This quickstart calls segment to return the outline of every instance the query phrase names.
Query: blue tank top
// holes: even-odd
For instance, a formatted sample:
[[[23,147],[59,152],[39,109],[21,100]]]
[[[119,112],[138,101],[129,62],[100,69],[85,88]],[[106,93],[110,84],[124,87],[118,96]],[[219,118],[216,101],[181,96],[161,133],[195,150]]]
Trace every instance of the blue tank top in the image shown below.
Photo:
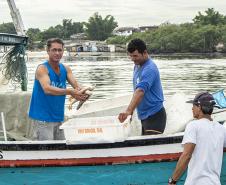
[[[64,111],[65,99],[65,95],[53,95],[45,94],[45,93],[42,88],[40,83],[35,77],[35,80],[32,95],[30,104],[29,117],[36,120],[48,122],[62,122],[64,119]],[[60,73],[57,75],[46,60],[42,65],[46,66],[50,80],[51,86],[62,88],[66,88],[67,71],[66,70],[63,64],[59,63]]]

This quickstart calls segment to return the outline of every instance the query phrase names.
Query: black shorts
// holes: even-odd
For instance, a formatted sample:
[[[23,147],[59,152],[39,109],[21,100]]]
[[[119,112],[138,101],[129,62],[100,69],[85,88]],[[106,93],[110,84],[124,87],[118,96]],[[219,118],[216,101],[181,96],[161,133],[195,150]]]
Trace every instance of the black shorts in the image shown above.
[[[166,124],[166,114],[164,106],[160,111],[149,117],[143,120],[141,120],[142,126],[142,135],[151,135],[162,134],[164,131]]]

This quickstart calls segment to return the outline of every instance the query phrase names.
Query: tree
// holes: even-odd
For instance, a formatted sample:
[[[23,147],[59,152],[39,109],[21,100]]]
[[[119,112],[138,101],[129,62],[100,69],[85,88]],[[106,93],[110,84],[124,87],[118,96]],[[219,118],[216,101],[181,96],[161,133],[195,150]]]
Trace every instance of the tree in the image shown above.
[[[83,23],[77,22],[72,22],[72,20],[70,19],[63,19],[63,24],[62,22],[63,28],[62,26],[63,32],[63,38],[65,39],[69,39],[71,35],[78,33],[80,33],[84,32],[83,27]]]
[[[127,38],[124,36],[114,36],[110,37],[106,40],[108,44],[125,44],[127,42]]]
[[[191,52],[199,52],[203,53],[214,52],[215,50],[216,45],[219,43],[221,36],[220,30],[216,27],[218,26],[210,25],[205,25],[207,26],[203,26],[197,27],[193,26],[193,28],[189,31],[183,31],[184,43],[183,41],[186,51]]]
[[[61,25],[57,25],[56,27],[51,27],[46,30],[42,32],[42,41],[45,41],[51,38],[55,38],[57,37],[61,38],[62,36],[62,30],[61,26],[62,27]]]
[[[104,40],[111,36],[112,34],[112,32],[118,25],[113,16],[109,15],[108,15],[103,19],[101,15],[99,15],[96,11],[93,16],[89,18],[88,23],[85,24],[86,28],[86,33],[89,39],[94,40]]]
[[[26,35],[27,35],[29,39],[28,40],[28,48],[30,49],[34,49],[34,42],[36,41],[40,41],[41,39],[41,32],[39,28],[29,28],[26,33]]]
[[[222,25],[224,26],[218,26],[219,34],[220,34],[220,38],[218,43],[219,45],[215,47],[218,47],[218,50],[221,50],[221,52],[226,52],[226,25]]]
[[[6,23],[0,24],[0,33],[3,33],[16,34],[16,31],[13,23],[11,21],[10,23]]]
[[[214,10],[214,8],[208,8],[205,12],[206,15],[204,15],[200,12],[198,12],[198,14],[193,20],[195,24],[202,25],[209,25],[207,24],[213,25],[226,24],[226,16],[225,16]]]
[[[36,41],[41,39],[41,34],[40,36],[41,32],[39,28],[29,28],[26,33],[27,36],[31,39]]]

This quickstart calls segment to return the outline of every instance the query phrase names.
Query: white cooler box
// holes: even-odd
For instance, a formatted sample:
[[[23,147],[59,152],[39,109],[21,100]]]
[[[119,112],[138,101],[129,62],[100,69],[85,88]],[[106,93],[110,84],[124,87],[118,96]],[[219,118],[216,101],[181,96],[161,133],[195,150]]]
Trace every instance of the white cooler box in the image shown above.
[[[64,129],[64,132],[67,144],[79,144],[100,143],[109,143],[120,142],[125,141],[128,137],[130,130],[130,118],[129,118],[122,123],[121,124],[116,116],[108,116],[106,117],[98,117],[80,118],[76,118],[70,119],[60,126],[60,129]]]

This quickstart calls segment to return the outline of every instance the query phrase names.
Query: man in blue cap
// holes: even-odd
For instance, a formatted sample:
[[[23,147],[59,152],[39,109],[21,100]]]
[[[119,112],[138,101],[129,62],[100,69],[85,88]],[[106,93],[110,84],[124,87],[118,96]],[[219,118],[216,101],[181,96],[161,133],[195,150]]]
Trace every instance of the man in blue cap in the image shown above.
[[[195,120],[190,122],[186,127],[183,139],[182,144],[184,148],[182,155],[180,157],[175,170],[172,176],[168,180],[169,185],[175,185],[181,176],[188,166],[187,177],[184,185],[220,185],[220,177],[223,155],[223,148],[226,147],[226,131],[225,127],[217,122],[212,120],[211,116],[215,104],[215,100],[211,94],[207,92],[203,92],[196,95],[193,101],[192,100],[193,105],[192,109]]]

